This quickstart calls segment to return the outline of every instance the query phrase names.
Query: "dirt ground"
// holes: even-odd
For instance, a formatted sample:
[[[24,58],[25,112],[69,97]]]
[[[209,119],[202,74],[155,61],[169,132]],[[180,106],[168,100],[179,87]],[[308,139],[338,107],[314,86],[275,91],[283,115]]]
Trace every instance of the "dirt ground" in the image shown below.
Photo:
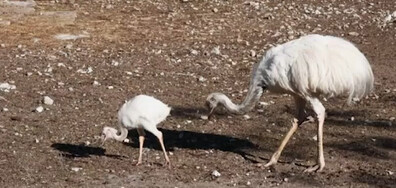
[[[396,187],[396,181],[396,73],[396,12],[396,0],[369,1],[313,0],[284,1],[196,0],[116,0],[61,0],[51,1],[38,1],[26,10],[0,2],[0,82],[15,85],[15,89],[0,91],[0,184],[4,187],[274,187]],[[289,128],[294,114],[294,103],[290,96],[265,93],[260,100],[264,105],[258,105],[246,116],[235,116],[219,111],[211,121],[201,119],[200,115],[207,113],[203,103],[210,92],[223,92],[238,103],[243,100],[247,90],[252,65],[271,47],[310,33],[326,34],[343,37],[353,42],[369,59],[375,75],[375,92],[355,105],[345,106],[345,99],[330,99],[324,102],[327,112],[324,135],[325,170],[320,173],[302,173],[307,166],[314,164],[316,156],[315,125],[310,123],[298,130],[289,143],[276,166],[268,169],[257,168],[255,163],[266,163]],[[137,131],[129,131],[130,144],[110,141],[100,148],[98,138],[104,126],[116,126],[116,113],[124,101],[138,94],[153,95],[173,107],[172,115],[160,125],[172,164],[171,170],[163,166],[164,159],[156,138],[149,134],[145,144],[143,165],[135,166],[138,156]],[[54,105],[43,104],[44,95],[54,100]],[[60,40],[56,37],[68,35],[77,39]],[[222,175],[218,177],[211,175],[216,170]],[[43,112],[36,112],[39,106],[43,107]]]

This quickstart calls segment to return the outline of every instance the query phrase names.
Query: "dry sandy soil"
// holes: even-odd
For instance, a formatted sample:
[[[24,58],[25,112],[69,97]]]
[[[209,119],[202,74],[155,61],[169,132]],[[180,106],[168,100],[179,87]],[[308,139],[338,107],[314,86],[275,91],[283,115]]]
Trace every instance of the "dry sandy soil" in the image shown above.
[[[359,1],[328,0],[268,1],[213,0],[91,0],[56,0],[14,5],[4,1],[0,1],[0,82],[15,85],[15,89],[0,91],[0,184],[5,187],[273,187],[396,187],[396,110],[396,38],[396,4],[395,0]],[[345,99],[330,99],[324,103],[327,109],[324,143],[326,166],[322,173],[302,173],[307,166],[314,164],[316,156],[315,124],[308,124],[299,129],[285,149],[278,165],[268,169],[257,168],[256,163],[267,161],[289,128],[294,114],[294,104],[291,96],[266,93],[261,99],[262,104],[249,113],[250,118],[232,115],[219,111],[213,120],[209,121],[200,118],[206,111],[203,104],[207,95],[212,92],[224,92],[236,102],[242,101],[248,87],[251,68],[270,47],[310,33],[327,34],[343,37],[355,43],[370,61],[375,75],[375,93],[353,106],[344,106]],[[164,159],[155,136],[149,135],[145,145],[143,166],[135,166],[138,153],[137,132],[129,131],[130,143],[109,141],[102,148],[97,141],[103,126],[116,126],[116,112],[124,101],[138,94],[147,94],[157,97],[173,107],[172,115],[161,126],[173,166],[169,169],[163,166]],[[43,104],[44,95],[54,99],[54,105]],[[216,169],[221,174],[218,178],[211,174]],[[35,111],[38,106],[45,108],[42,112]],[[66,39],[66,34],[76,39]]]

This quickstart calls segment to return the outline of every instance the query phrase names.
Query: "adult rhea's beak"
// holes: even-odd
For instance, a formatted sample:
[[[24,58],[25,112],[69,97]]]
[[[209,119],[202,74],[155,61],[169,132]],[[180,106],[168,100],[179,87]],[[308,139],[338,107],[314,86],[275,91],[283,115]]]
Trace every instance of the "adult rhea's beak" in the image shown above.
[[[102,144],[99,146],[103,147],[106,140],[107,139],[105,134],[102,134],[101,137]]]
[[[209,101],[208,102],[207,100],[205,104],[206,106],[209,111],[208,116],[207,114],[208,120],[210,120],[215,108],[215,105],[213,108]]]
[[[213,114],[215,107],[212,107],[208,115],[208,120],[210,120]]]

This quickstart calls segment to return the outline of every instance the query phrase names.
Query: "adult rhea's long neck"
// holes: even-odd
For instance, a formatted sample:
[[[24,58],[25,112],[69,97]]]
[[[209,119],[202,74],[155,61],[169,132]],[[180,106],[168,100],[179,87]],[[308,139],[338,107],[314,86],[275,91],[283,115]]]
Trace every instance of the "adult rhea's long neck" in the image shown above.
[[[120,134],[121,135],[117,135],[117,131],[114,132],[113,137],[115,140],[120,141],[121,141],[121,142],[125,140],[128,134],[128,130],[126,128],[122,127],[119,128]]]
[[[218,102],[222,103],[225,108],[232,113],[237,114],[244,114],[248,112],[253,109],[253,108],[259,99],[263,92],[263,88],[252,84],[250,87],[246,97],[245,97],[244,101],[240,104],[234,104],[229,98],[224,95],[224,98],[223,96],[221,101]]]

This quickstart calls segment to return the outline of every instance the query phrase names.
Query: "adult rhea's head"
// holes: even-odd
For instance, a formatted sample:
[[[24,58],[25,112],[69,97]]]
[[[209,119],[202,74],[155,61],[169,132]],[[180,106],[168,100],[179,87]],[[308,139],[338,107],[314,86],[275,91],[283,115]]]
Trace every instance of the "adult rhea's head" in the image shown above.
[[[110,138],[110,139],[113,138],[115,137],[113,136],[117,134],[117,130],[113,128],[109,127],[104,127],[101,134],[102,145],[104,145],[105,141]]]
[[[209,112],[208,118],[210,118],[214,111],[216,107],[220,104],[222,104],[223,98],[224,100],[225,95],[221,93],[211,93],[207,98],[205,103],[207,108],[208,108]]]

